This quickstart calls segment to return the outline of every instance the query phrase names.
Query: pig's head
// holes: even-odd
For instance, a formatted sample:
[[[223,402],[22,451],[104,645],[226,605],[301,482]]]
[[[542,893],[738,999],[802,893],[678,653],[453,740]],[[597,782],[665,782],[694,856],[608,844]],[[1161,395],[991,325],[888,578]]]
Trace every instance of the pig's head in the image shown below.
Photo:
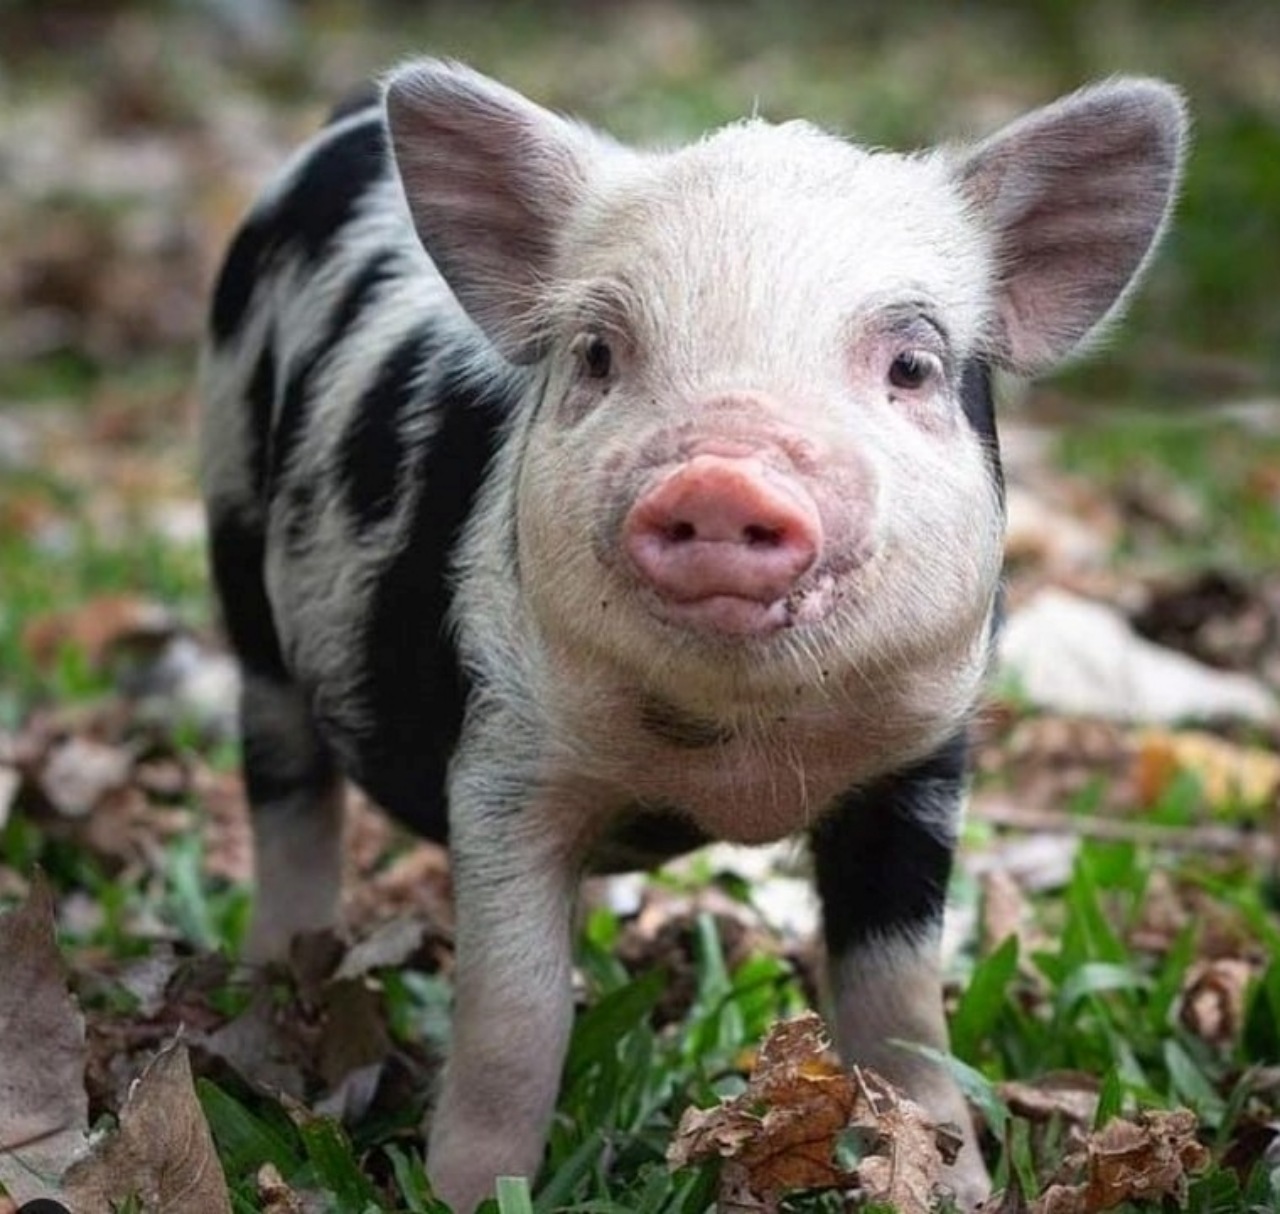
[[[673,152],[627,150],[466,69],[427,61],[392,76],[386,99],[395,156],[418,235],[466,311],[508,361],[530,365],[530,389],[515,431],[520,450],[515,508],[522,584],[538,628],[553,646],[592,654],[678,705],[796,703],[796,694],[847,694],[876,711],[955,719],[971,705],[984,666],[1001,563],[1002,499],[989,392],[991,367],[1031,374],[1065,359],[1114,315],[1158,240],[1177,184],[1186,122],[1177,92],[1155,81],[1114,80],[1032,113],[979,145],[908,156],[863,149],[802,123],[742,122]]]

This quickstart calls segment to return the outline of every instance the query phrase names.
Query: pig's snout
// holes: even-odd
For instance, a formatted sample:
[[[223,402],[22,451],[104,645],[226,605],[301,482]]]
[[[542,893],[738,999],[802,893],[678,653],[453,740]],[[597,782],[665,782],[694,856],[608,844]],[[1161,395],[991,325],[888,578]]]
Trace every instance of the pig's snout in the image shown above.
[[[823,526],[815,503],[802,485],[782,474],[771,472],[759,458],[702,454],[693,456],[639,496],[624,519],[622,547],[639,573],[687,623],[726,633],[744,634],[773,631],[788,621],[783,602],[818,559],[823,545]]]

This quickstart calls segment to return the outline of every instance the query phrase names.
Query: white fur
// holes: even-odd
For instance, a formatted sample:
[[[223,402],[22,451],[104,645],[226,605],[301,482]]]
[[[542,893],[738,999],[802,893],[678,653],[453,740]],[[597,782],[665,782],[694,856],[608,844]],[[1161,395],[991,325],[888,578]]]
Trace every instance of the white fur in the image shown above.
[[[954,1124],[963,1140],[959,1155],[943,1179],[967,1210],[986,1197],[990,1183],[977,1142],[972,1119],[965,1102],[950,1076],[936,1063],[896,1042],[918,1043],[946,1052],[948,1039],[938,975],[938,941],[936,937],[879,939],[834,961],[831,976],[836,1042],[843,1059],[870,1067],[910,1094],[937,1122]]]

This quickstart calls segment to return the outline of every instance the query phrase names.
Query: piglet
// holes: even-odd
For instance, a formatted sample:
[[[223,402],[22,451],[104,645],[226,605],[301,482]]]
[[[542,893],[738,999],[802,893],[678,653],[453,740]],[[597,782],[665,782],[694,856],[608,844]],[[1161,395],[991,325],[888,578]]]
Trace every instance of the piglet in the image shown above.
[[[1160,239],[1179,180],[1187,120],[1177,91],[1151,79],[1112,79],[1029,114],[979,144],[904,155],[863,148],[802,122],[742,121],[672,151],[627,148],[460,65],[421,60],[391,73],[382,91],[345,107],[267,189],[236,235],[215,290],[203,374],[203,472],[216,591],[243,674],[244,769],[253,812],[259,890],[248,955],[279,956],[295,932],[333,924],[338,915],[342,780],[347,776],[411,828],[451,845],[458,918],[454,1041],[431,1126],[428,1168],[441,1196],[469,1212],[503,1173],[537,1173],[572,1021],[570,923],[583,871],[651,865],[712,838],[754,844],[806,832],[824,915],[833,1023],[843,1056],[878,1069],[965,1137],[948,1182],[972,1206],[989,1187],[964,1100],[944,1070],[894,1039],[947,1047],[936,952],[966,775],[966,725],[978,701],[997,625],[1004,515],[991,375],[1046,371],[1090,342],[1117,313]]]

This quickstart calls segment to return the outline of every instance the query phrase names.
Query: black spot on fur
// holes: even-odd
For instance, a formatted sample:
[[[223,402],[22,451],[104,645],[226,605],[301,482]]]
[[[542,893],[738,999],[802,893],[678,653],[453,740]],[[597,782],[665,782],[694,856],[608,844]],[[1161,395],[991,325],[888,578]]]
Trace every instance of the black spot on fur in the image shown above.
[[[267,495],[273,495],[306,424],[315,380],[333,352],[346,338],[354,336],[363,317],[376,300],[379,287],[395,276],[401,263],[398,251],[384,250],[376,255],[349,278],[316,343],[295,360],[284,388],[278,416],[271,437],[267,476]]]
[[[401,253],[395,249],[386,249],[376,254],[349,278],[337,303],[330,316],[321,345],[335,345],[346,335],[354,331],[376,296],[378,288],[396,275],[401,265]]]
[[[326,351],[318,348],[294,357],[286,380],[274,426],[270,432],[264,494],[267,500],[273,500],[284,475],[289,458],[305,428],[314,377]]]
[[[409,333],[389,354],[352,412],[350,424],[340,448],[338,475],[357,533],[362,533],[388,519],[395,508],[400,472],[406,457],[405,419],[423,395],[421,376],[436,343],[432,340],[433,326],[425,323]],[[429,492],[435,494],[434,485],[428,480]]]
[[[257,284],[268,273],[274,260],[284,251],[291,251],[312,262],[321,256],[335,233],[349,221],[360,198],[388,172],[387,139],[378,111],[371,111],[368,121],[357,121],[319,146],[303,164],[281,197],[255,211],[240,229],[228,253],[215,289],[210,324],[215,342],[224,344],[237,334],[245,320]]]
[[[673,858],[704,846],[712,840],[686,816],[675,809],[649,805],[636,805],[624,811],[593,850],[590,868],[595,873],[622,872],[653,868]]]
[[[276,385],[276,357],[273,337],[269,334],[264,342],[250,379],[246,394],[250,412],[250,437],[248,453],[251,483],[259,502],[265,502],[268,468],[268,447]]]
[[[953,851],[931,826],[947,808],[958,815],[967,763],[967,740],[962,733],[916,766],[884,777],[865,788],[848,792],[811,833],[816,882],[823,906],[825,938],[829,957],[835,958],[873,939],[914,934],[937,923],[942,916]]]
[[[245,709],[242,714],[243,764],[246,793],[255,811],[285,802],[290,798],[312,801],[326,794],[341,777],[331,751],[316,731],[297,689],[288,689],[300,700],[297,712],[280,717],[281,694],[273,696],[270,716],[252,710],[251,702],[256,685],[251,680],[245,687]]]
[[[442,842],[446,836],[445,780],[448,762],[457,741],[469,685],[445,623],[452,596],[447,575],[450,557],[495,449],[499,428],[511,404],[504,393],[474,384],[458,371],[444,372],[432,393],[432,407],[441,409],[439,426],[412,459],[411,478],[425,487],[417,503],[405,543],[383,569],[358,643],[363,680],[353,692],[355,717],[377,723],[356,740],[350,756],[353,777],[378,802],[417,833]]]
[[[231,513],[213,513],[210,522],[210,560],[213,579],[222,608],[223,620],[230,640],[246,671],[279,681],[288,678],[264,584],[265,542],[259,527],[245,523]]]
[[[648,697],[640,707],[640,720],[643,728],[666,743],[682,749],[705,749],[725,744],[733,738],[733,732],[715,721],[707,721],[687,713],[676,706],[655,697]]]
[[[210,328],[216,343],[224,344],[236,335],[243,323],[264,262],[271,250],[267,242],[265,222],[250,218],[238,231],[223,264],[215,286],[210,317]]]
[[[981,359],[971,359],[963,366],[960,385],[960,401],[965,417],[982,442],[1003,501],[1004,483],[999,450],[991,367]]]

